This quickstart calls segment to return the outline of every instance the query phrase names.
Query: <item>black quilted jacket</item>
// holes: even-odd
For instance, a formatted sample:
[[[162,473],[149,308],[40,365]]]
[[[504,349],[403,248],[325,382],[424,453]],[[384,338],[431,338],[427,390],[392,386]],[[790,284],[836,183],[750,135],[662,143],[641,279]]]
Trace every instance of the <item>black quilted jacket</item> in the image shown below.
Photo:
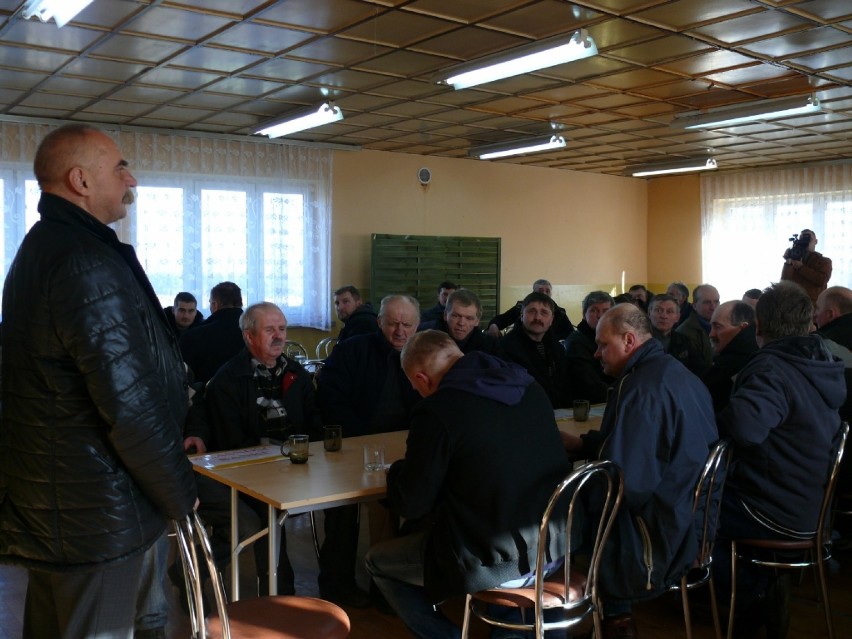
[[[184,371],[174,337],[131,246],[121,244],[112,230],[65,199],[43,193],[39,206],[42,218],[27,235],[9,271],[3,294],[3,421],[0,430],[0,559],[46,570],[85,569],[143,552],[164,531],[165,519],[181,517],[191,510],[196,497],[193,473],[181,445],[181,428],[187,407]]]

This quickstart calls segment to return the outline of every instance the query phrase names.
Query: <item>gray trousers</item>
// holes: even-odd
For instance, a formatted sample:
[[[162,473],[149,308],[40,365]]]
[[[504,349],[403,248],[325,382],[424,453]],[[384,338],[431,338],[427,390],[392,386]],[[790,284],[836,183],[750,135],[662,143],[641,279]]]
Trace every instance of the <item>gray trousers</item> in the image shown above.
[[[84,639],[94,637],[101,639],[131,639],[133,635],[143,554],[114,564],[108,564],[104,568],[85,572],[50,572],[35,570],[28,570],[29,579],[24,612],[23,639]]]

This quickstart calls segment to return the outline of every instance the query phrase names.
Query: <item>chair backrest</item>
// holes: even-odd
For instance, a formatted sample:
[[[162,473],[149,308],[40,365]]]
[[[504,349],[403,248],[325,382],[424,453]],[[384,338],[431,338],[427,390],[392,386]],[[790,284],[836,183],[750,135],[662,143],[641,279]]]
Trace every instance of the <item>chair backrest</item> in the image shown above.
[[[719,516],[725,480],[732,450],[728,440],[722,439],[715,444],[709,454],[704,467],[694,490],[693,512],[700,515],[698,567],[705,568],[712,561],[712,553],[719,521]]]
[[[316,359],[324,360],[324,359],[328,358],[338,341],[338,339],[334,337],[325,337],[316,345]]]
[[[821,549],[831,537],[830,526],[830,520],[831,506],[842,460],[850,428],[848,423],[844,421],[841,424],[836,454],[830,469],[819,517],[817,531],[818,539]]]
[[[285,344],[285,355],[301,363],[308,361],[307,349],[301,344],[294,341],[287,340]]]
[[[621,469],[612,461],[602,460],[588,463],[573,472],[557,486],[548,503],[540,524],[537,555],[535,592],[536,604],[536,636],[543,636],[543,619],[544,569],[547,561],[548,539],[551,519],[564,513],[566,518],[563,576],[565,593],[569,592],[573,545],[579,535],[572,534],[578,508],[587,516],[592,512],[597,515],[594,521],[583,522],[587,530],[593,531],[592,540],[582,540],[591,543],[590,556],[584,596],[562,606],[567,611],[586,605],[590,602],[600,609],[597,586],[597,577],[602,549],[608,537],[622,500],[623,490],[623,475]],[[598,497],[598,504],[589,502]]]
[[[204,600],[202,592],[201,562],[198,555],[199,547],[203,560],[206,564],[213,587],[216,604],[222,627],[222,639],[231,639],[225,591],[214,561],[211,544],[203,523],[196,512],[191,512],[185,519],[173,521],[177,541],[178,553],[182,562],[187,588],[187,596],[189,600],[189,614],[193,639],[206,639],[207,633],[205,622]]]

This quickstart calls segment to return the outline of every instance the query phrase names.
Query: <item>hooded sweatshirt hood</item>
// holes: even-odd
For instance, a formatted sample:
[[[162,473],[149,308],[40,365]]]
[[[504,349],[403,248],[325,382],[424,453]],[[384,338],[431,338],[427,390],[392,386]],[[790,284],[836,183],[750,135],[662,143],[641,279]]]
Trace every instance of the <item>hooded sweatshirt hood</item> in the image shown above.
[[[515,364],[507,362],[482,352],[473,351],[460,358],[445,374],[439,385],[439,389],[456,389],[489,399],[511,406],[519,403],[529,385],[535,380],[526,370]]]

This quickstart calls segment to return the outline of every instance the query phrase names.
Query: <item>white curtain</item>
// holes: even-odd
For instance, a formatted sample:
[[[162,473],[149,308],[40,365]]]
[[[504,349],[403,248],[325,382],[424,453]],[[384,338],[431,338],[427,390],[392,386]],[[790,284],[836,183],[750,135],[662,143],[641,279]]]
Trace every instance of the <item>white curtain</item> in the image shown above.
[[[170,305],[177,291],[191,291],[198,299],[200,308],[207,309],[209,289],[220,281],[232,280],[242,288],[245,305],[264,300],[281,305],[291,326],[307,326],[326,330],[330,329],[330,254],[332,154],[327,150],[260,140],[118,130],[102,127],[118,144],[138,181],[137,202],[126,219],[113,225],[121,239],[134,245],[164,306]],[[28,226],[39,217],[34,209],[37,196],[30,167],[39,141],[55,127],[41,124],[0,122],[0,178],[3,182],[0,212],[3,216],[4,274]]]
[[[719,289],[722,300],[739,299],[747,289],[765,287],[779,279],[783,263],[782,254],[791,244],[788,238],[806,228],[813,229],[818,239],[817,251],[832,259],[833,271],[829,284],[852,287],[852,162],[793,168],[701,176],[703,272],[704,280]]]

